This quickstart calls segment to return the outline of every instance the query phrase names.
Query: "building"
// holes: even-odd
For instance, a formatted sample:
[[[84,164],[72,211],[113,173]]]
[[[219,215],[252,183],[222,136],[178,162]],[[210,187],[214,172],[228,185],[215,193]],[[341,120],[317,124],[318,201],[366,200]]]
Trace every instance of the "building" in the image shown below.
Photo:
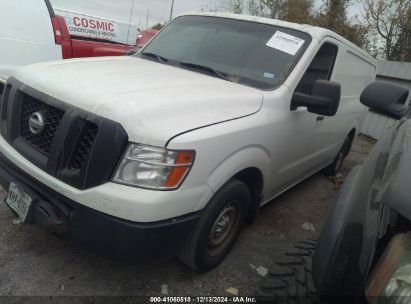
[[[410,104],[411,94],[411,62],[402,62],[382,60],[378,62],[377,75],[377,80],[393,82],[409,89],[410,93],[408,104]],[[385,116],[380,115],[376,113],[370,111],[365,114],[361,129],[361,133],[372,137],[378,140],[383,135],[385,130],[389,125],[393,123],[392,119]]]

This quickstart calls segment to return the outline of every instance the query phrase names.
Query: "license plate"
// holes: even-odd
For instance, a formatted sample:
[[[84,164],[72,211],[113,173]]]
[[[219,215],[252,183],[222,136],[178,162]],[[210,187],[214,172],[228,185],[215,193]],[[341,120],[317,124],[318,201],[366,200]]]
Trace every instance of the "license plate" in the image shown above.
[[[32,202],[32,198],[26,193],[25,193],[23,189],[14,183],[10,183],[9,191],[8,195],[6,199],[6,203],[16,212],[22,221],[25,221],[31,204]]]

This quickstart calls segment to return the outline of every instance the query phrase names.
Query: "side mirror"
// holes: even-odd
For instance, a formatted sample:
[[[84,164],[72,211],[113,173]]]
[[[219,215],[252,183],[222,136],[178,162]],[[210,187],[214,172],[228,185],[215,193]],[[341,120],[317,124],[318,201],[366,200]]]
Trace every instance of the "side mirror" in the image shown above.
[[[361,103],[370,108],[376,111],[398,120],[407,115],[409,109],[406,103],[409,94],[409,90],[399,85],[388,82],[379,81],[375,81],[367,86],[362,93],[360,97]]]
[[[291,104],[291,110],[294,111],[299,107],[307,107],[308,112],[326,116],[334,116],[337,112],[339,106],[341,95],[341,87],[339,83],[329,81],[325,80],[316,80],[314,83],[311,95],[306,94],[298,92],[294,93]]]

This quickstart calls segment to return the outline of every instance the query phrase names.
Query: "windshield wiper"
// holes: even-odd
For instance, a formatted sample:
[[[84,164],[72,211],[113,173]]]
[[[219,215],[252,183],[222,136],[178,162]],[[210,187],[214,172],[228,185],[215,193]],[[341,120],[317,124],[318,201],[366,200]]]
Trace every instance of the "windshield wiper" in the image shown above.
[[[144,52],[139,54],[141,54],[141,55],[154,58],[158,60],[157,61],[161,63],[167,62],[170,61],[166,58],[157,54],[149,52]]]
[[[222,72],[215,69],[211,67],[199,64],[187,62],[180,62],[179,64],[182,66],[196,69],[204,71],[209,72],[217,76],[222,79],[229,81],[231,81],[231,80],[228,74]]]

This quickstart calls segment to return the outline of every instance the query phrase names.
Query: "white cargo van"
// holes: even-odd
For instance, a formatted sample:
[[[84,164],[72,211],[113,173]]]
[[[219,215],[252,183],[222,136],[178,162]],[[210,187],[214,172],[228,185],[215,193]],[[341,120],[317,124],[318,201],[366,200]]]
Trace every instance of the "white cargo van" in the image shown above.
[[[96,37],[71,37],[65,20],[62,16],[56,15],[49,1],[50,0],[0,0],[0,97],[3,91],[4,84],[9,76],[18,68],[25,65],[39,62],[78,57],[115,56],[125,55],[133,46],[126,45],[98,39],[93,39]],[[118,24],[105,23],[101,26],[105,28],[110,26],[118,28]],[[80,23],[80,15],[76,15]],[[83,23],[88,24],[87,19]],[[93,23],[98,21],[93,19]]]
[[[0,0],[0,96],[5,82],[11,73],[17,68],[24,65],[44,61],[62,59],[62,48],[61,43],[56,43],[55,33],[59,28],[59,24],[48,0],[16,0],[12,1],[6,0]],[[54,24],[56,27],[56,31],[52,29]]]
[[[68,235],[82,244],[102,253],[133,259],[177,254],[183,262],[198,271],[205,271],[217,265],[230,250],[246,220],[253,221],[260,207],[305,178],[323,169],[329,174],[335,174],[349,150],[357,131],[364,109],[359,102],[360,92],[375,78],[376,63],[369,55],[342,37],[325,29],[262,18],[227,14],[204,13],[180,15],[167,26],[135,57],[80,59],[31,65],[20,69],[8,80],[1,106],[0,139],[0,182],[9,193],[5,203],[24,221],[46,227],[58,233]]]

